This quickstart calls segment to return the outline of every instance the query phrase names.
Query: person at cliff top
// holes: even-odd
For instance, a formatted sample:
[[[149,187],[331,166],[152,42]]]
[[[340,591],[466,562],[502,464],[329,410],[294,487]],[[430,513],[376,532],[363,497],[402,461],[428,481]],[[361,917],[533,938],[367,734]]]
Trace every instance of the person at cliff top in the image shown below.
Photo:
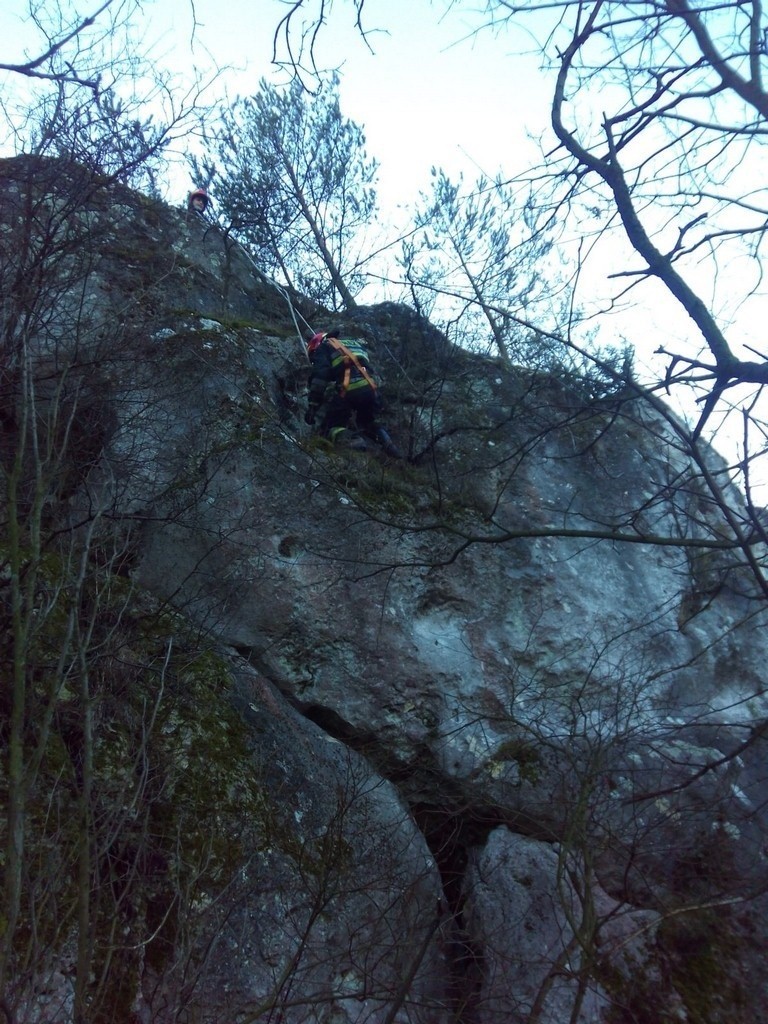
[[[326,334],[315,333],[308,337],[307,350],[311,365],[309,381],[308,408],[304,418],[306,423],[312,425],[329,392],[331,396],[321,422],[319,432],[334,443],[343,443],[352,448],[366,448],[365,440],[360,434],[370,438],[382,447],[387,454],[395,458],[402,458],[401,453],[387,432],[376,420],[381,404],[378,385],[375,381],[366,350],[359,341],[340,340],[340,329],[333,329]],[[358,432],[352,429],[353,418]]]
[[[188,197],[187,205],[187,209],[202,214],[207,209],[209,202],[209,197],[204,189],[198,188],[191,192]]]

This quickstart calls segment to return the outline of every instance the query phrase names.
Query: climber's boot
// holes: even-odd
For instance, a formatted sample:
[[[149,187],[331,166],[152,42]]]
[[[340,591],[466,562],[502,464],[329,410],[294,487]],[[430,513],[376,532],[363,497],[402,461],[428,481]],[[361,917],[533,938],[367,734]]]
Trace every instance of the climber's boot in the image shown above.
[[[375,439],[389,456],[396,459],[402,459],[403,455],[386,430],[382,427],[377,427],[375,435]]]

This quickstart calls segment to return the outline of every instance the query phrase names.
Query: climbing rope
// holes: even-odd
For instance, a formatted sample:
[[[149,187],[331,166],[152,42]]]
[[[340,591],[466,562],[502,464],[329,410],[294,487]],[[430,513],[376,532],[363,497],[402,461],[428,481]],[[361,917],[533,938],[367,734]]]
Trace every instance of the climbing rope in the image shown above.
[[[278,292],[285,301],[292,319],[301,350],[306,361],[310,362],[303,335],[298,322],[300,319],[305,327],[314,334],[315,330],[303,316],[296,309],[287,292],[282,286],[269,277],[259,268],[251,254],[239,240],[225,232],[225,238],[231,238],[239,248],[261,280]],[[366,325],[366,329],[373,339],[376,345],[386,351],[390,359],[408,383],[415,389],[416,385],[388,345],[374,328]],[[207,217],[208,206],[205,211],[192,211],[210,227],[216,227],[223,231],[218,223]]]

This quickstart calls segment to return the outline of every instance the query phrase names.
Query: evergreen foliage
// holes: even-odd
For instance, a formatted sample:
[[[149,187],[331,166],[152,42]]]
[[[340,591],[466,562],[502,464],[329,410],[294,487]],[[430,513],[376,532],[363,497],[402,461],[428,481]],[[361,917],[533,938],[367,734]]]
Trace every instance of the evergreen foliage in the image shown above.
[[[376,211],[375,177],[378,164],[365,153],[365,138],[361,127],[341,115],[337,79],[336,75],[311,96],[296,80],[283,90],[262,80],[255,96],[241,99],[223,113],[220,127],[208,141],[208,153],[201,173],[215,191],[221,216],[239,239],[246,243],[262,270],[330,308],[351,307],[364,281],[359,254],[361,236]]]
[[[543,302],[551,306],[554,291],[549,284],[552,276],[545,271],[553,250],[546,231],[537,231],[528,208],[506,183],[480,176],[468,190],[461,176],[454,182],[443,169],[432,168],[431,192],[422,194],[415,215],[416,233],[404,242],[401,260],[415,300],[431,318],[443,323],[458,343],[475,350],[485,342],[506,363],[538,364],[542,340],[520,326],[519,317],[532,318],[532,308]]]

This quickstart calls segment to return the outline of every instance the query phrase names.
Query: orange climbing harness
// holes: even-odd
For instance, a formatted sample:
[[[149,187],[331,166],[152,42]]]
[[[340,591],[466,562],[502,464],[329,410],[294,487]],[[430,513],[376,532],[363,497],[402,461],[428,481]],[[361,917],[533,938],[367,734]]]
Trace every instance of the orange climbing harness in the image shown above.
[[[344,374],[339,393],[343,395],[351,388],[359,387],[366,383],[375,391],[377,387],[375,382],[361,362],[358,356],[336,338],[327,338],[328,343],[343,357]],[[351,372],[353,365],[362,378],[360,382],[350,384]]]

